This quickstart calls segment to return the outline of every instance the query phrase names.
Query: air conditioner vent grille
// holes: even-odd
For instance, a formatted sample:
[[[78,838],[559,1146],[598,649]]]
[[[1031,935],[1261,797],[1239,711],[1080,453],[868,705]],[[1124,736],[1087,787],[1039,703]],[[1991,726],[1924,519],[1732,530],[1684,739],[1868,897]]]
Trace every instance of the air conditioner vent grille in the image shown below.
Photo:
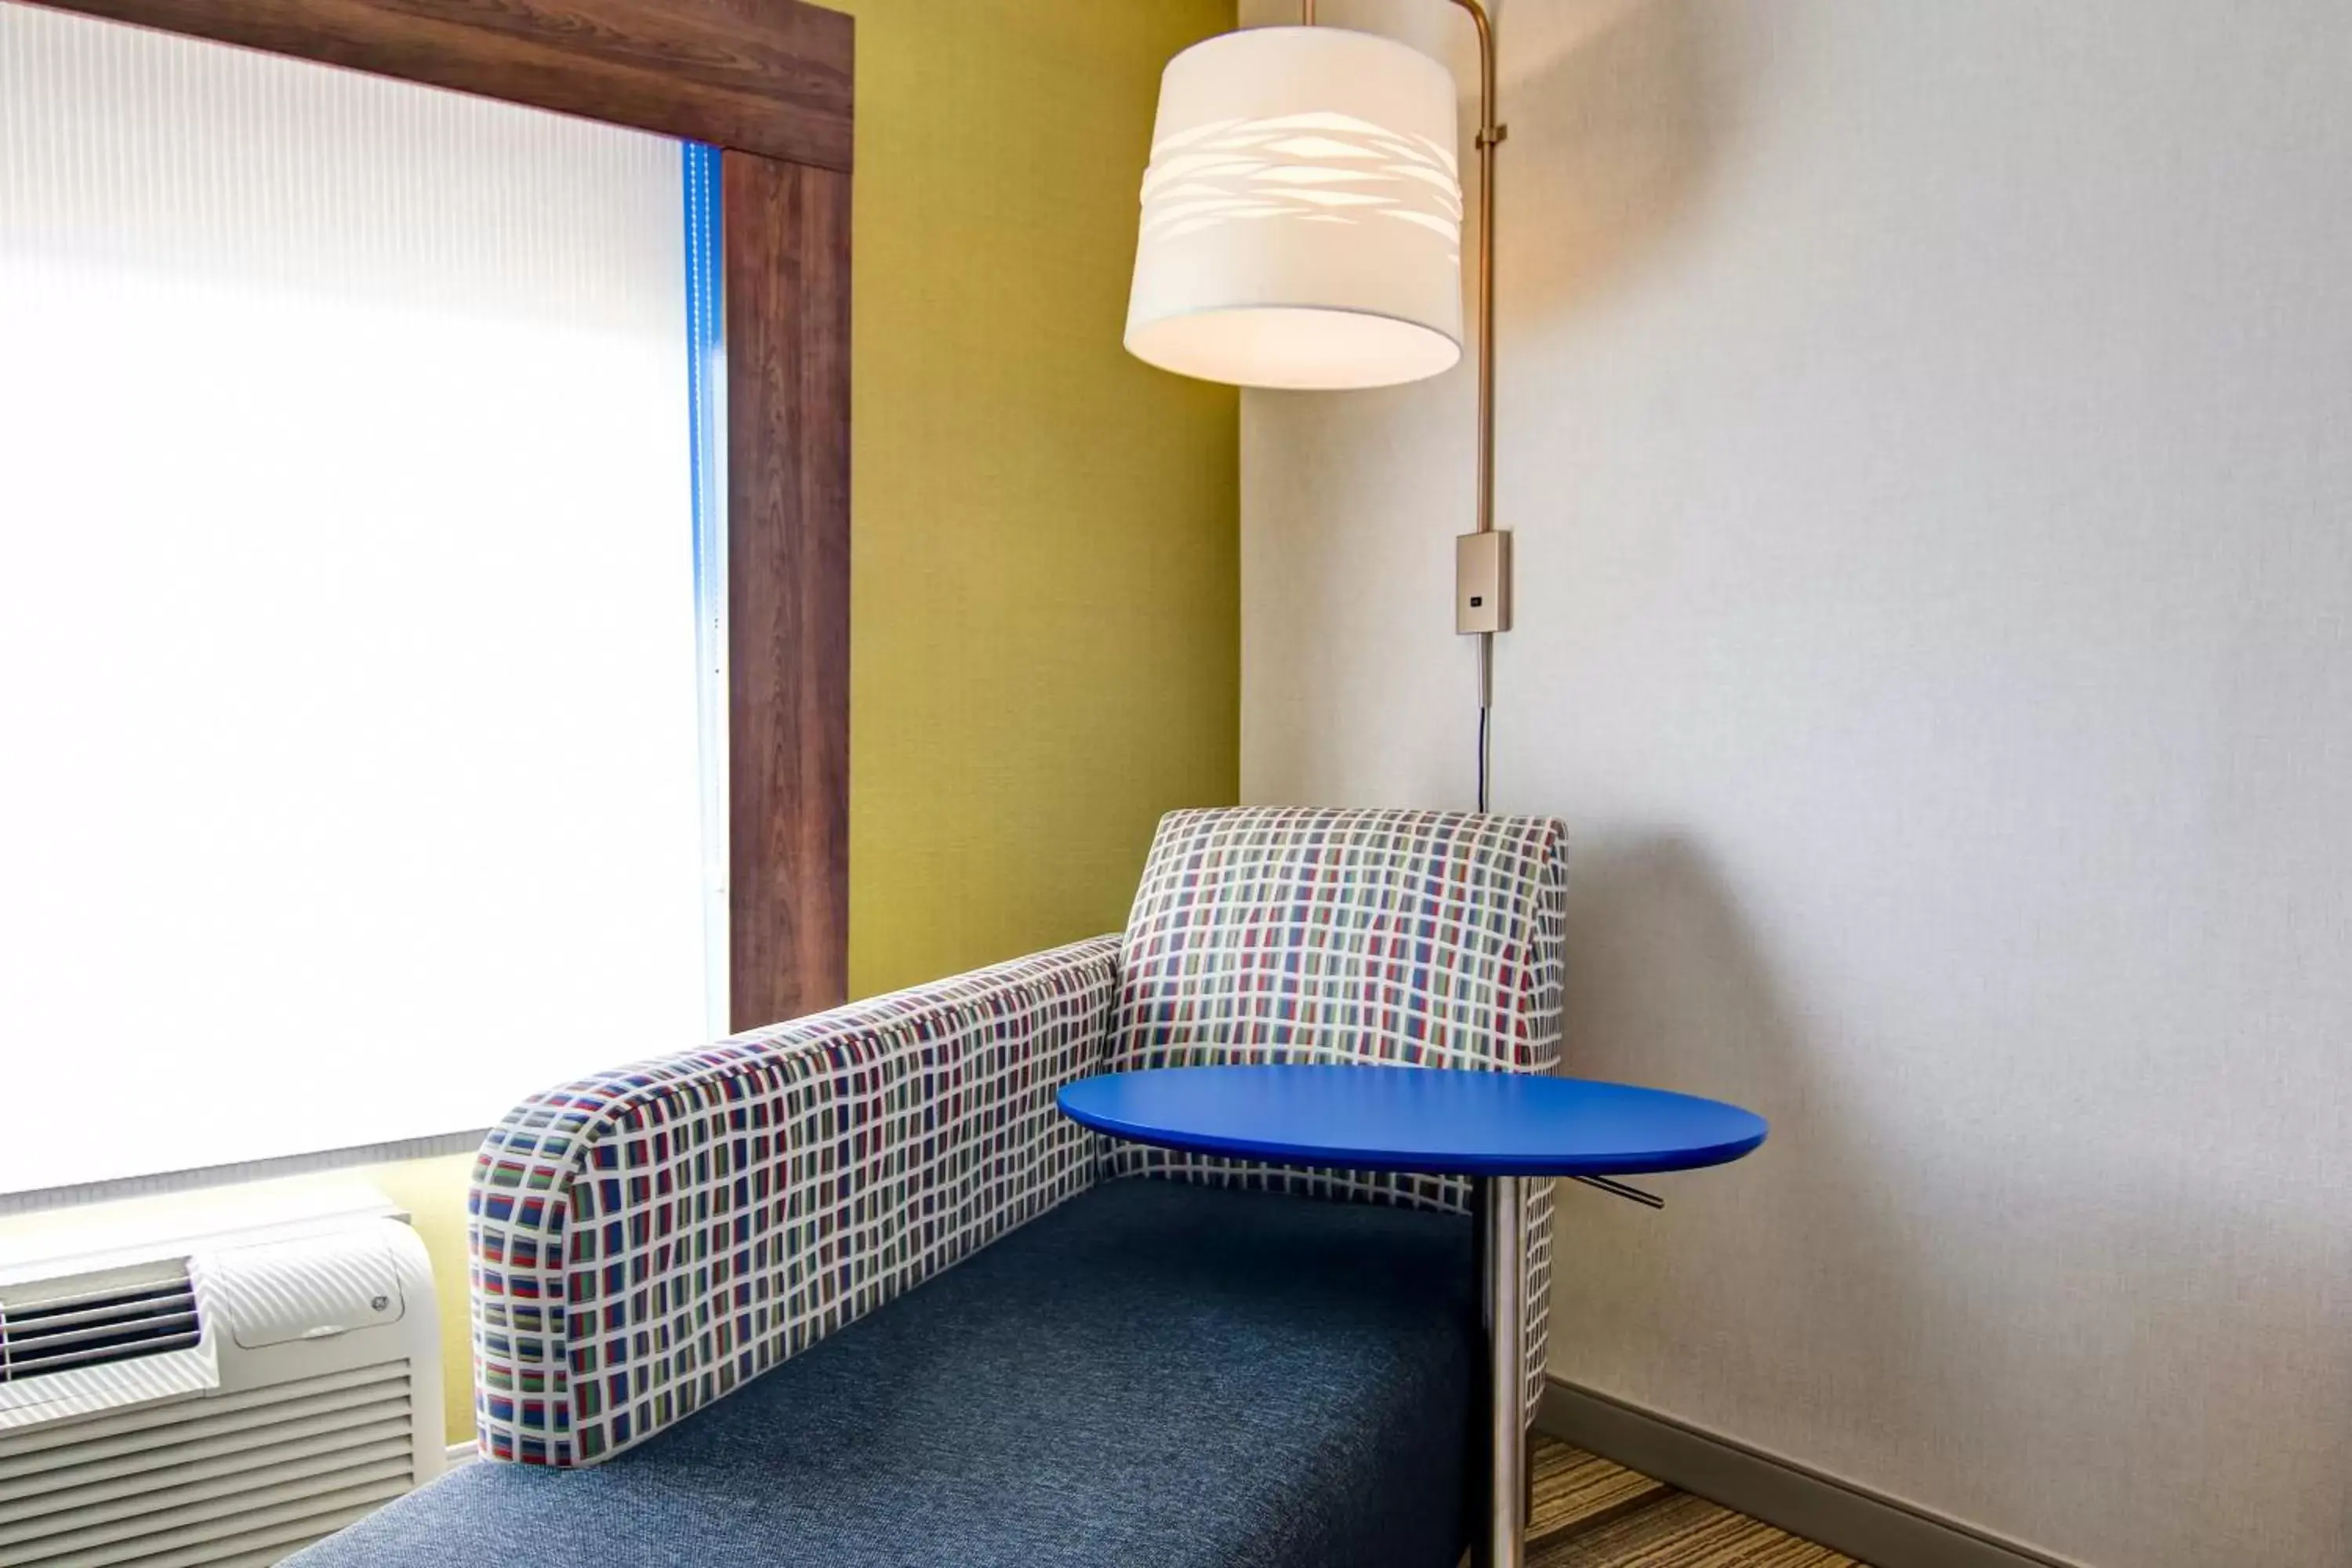
[[[271,1563],[411,1489],[416,1478],[411,1368],[403,1361],[72,1423],[65,1429],[0,1436],[0,1563],[12,1568],[169,1568]]]
[[[56,1372],[110,1364],[194,1346],[201,1336],[194,1295],[184,1272],[177,1279],[110,1287],[42,1300],[36,1304],[0,1302],[0,1384]]]

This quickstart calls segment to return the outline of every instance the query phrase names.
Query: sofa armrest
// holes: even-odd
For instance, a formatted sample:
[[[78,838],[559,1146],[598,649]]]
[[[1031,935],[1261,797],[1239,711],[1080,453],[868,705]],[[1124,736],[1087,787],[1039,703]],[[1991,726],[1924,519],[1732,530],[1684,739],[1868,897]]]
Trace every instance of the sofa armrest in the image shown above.
[[[671,1425],[1093,1182],[1096,1137],[1059,1116],[1053,1099],[1061,1083],[1101,1069],[1117,988],[1118,937],[1104,937],[596,1076],[537,1095],[508,1115],[483,1143],[469,1193],[478,1448],[487,1458],[563,1468],[597,1462]]]

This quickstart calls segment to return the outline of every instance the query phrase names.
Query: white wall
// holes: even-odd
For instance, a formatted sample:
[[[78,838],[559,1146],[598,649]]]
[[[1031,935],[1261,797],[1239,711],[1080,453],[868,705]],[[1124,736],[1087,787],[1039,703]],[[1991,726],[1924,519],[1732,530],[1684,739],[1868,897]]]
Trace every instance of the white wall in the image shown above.
[[[1566,1192],[1553,1352],[1558,1374],[2100,1568],[2352,1563],[2352,13],[2338,0],[1876,4],[1864,0],[1508,0],[1501,275],[1501,508],[1520,548],[1519,629],[1500,641],[1496,808],[1562,815],[1580,840],[1567,1035],[1576,1070],[1737,1098],[1773,1119],[1774,1142],[1732,1171],[1668,1179],[1664,1215]],[[1248,800],[1465,804],[1472,730],[1469,648],[1449,634],[1450,536],[1468,526],[1468,384],[1462,374],[1399,393],[1244,399],[1244,795]],[[1325,20],[1430,28],[1431,0],[1324,0]],[[1292,12],[1244,0],[1247,22]]]

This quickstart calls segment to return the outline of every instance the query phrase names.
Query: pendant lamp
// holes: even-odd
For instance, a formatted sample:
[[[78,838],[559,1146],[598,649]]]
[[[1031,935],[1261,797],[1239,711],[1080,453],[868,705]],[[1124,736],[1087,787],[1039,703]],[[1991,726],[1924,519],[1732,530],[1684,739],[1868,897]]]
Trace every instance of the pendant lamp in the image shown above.
[[[1181,53],[1165,68],[1142,210],[1125,344],[1137,357],[1177,374],[1222,383],[1295,389],[1367,388],[1419,380],[1452,368],[1463,354],[1462,264],[1463,197],[1457,162],[1454,84],[1444,67],[1405,44],[1335,26],[1261,27],[1214,37]]]

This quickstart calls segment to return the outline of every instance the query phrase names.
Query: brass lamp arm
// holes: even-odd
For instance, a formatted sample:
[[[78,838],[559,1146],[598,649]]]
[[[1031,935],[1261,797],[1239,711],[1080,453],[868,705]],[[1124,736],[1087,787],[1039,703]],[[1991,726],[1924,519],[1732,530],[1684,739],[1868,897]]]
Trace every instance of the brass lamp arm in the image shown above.
[[[1496,384],[1496,177],[1497,151],[1508,130],[1499,121],[1497,50],[1492,20],[1483,0],[1450,0],[1470,16],[1476,33],[1480,67],[1480,102],[1475,142],[1479,171],[1476,235],[1478,274],[1475,349],[1477,359],[1476,533],[1492,532],[1495,526]],[[1477,808],[1487,809],[1489,715],[1492,706],[1494,633],[1478,632],[1478,698],[1480,715],[1477,768]],[[1316,23],[1316,0],[1301,0],[1302,21],[1310,26]]]
[[[1479,163],[1479,192],[1476,232],[1479,260],[1476,349],[1478,362],[1477,532],[1491,531],[1494,526],[1495,382],[1495,181],[1496,148],[1507,137],[1507,127],[1498,121],[1497,51],[1491,17],[1482,0],[1450,0],[1468,14],[1475,28],[1480,61],[1479,121],[1475,139]],[[1315,26],[1317,0],[1301,0],[1302,23]],[[1482,679],[1482,698],[1487,682]]]
[[[1496,152],[1508,129],[1498,121],[1497,52],[1491,18],[1481,0],[1452,0],[1469,14],[1475,26],[1480,58],[1480,121],[1475,138],[1479,164],[1477,244],[1479,258],[1478,316],[1476,337],[1478,362],[1478,482],[1477,532],[1491,531],[1494,526],[1495,404],[1496,370],[1495,234]]]

